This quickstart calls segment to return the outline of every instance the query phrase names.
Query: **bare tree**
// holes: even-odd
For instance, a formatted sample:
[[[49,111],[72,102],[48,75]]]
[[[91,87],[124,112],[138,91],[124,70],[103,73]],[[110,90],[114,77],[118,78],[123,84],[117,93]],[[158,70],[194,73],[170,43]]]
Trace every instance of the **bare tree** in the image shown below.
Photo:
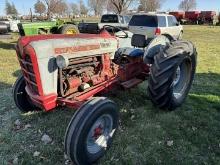
[[[62,2],[64,1],[62,0],[43,0],[45,3],[47,10],[47,19],[50,19],[51,17],[51,13],[53,13],[54,12],[56,7]]]
[[[18,14],[18,12],[13,2],[11,6],[12,8],[12,15],[17,16]]]
[[[120,14],[127,11],[127,10],[132,3],[133,2],[137,1],[135,0],[108,0],[108,3],[107,10],[115,13]]]
[[[75,3],[70,3],[69,6],[69,8],[72,14],[74,15],[78,15],[80,11],[79,6]]]
[[[42,2],[39,0],[35,3],[34,7],[35,9],[35,13],[39,13],[40,15],[40,16],[46,11],[46,7],[43,2]]]
[[[197,5],[196,0],[182,0],[179,5],[179,9],[184,11],[188,11],[196,8]]]
[[[12,5],[7,1],[9,0],[6,0],[5,5],[5,10],[7,15],[10,15],[12,11]]]
[[[63,15],[65,13],[69,14],[68,13],[68,7],[66,3],[67,2],[62,1],[64,2],[61,2],[57,5],[56,6],[54,9],[55,10],[51,12],[61,15]]]
[[[88,11],[88,10],[83,1],[84,0],[80,0],[79,4],[80,12],[81,15],[87,15]]]
[[[93,10],[95,15],[100,15],[104,12],[103,11],[107,6],[107,2],[104,0],[88,0],[88,6],[90,6],[90,9]]]
[[[160,9],[162,1],[160,0],[140,0],[140,4],[138,8],[139,11],[143,11],[148,12],[155,11],[159,9]]]
[[[9,0],[6,0],[5,7],[6,5],[5,10],[7,15],[17,16],[18,12],[14,4],[15,3],[11,3],[11,4],[7,1]]]

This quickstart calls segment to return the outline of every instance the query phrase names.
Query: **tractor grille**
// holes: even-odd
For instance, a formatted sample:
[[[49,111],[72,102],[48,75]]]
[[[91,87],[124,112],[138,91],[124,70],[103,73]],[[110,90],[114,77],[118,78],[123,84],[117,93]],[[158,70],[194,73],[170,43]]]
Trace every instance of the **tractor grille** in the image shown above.
[[[25,55],[23,58],[23,59],[18,55],[21,67],[24,77],[26,81],[26,83],[31,91],[35,94],[39,94],[37,85],[36,76],[35,76],[33,67],[31,59],[29,55]]]

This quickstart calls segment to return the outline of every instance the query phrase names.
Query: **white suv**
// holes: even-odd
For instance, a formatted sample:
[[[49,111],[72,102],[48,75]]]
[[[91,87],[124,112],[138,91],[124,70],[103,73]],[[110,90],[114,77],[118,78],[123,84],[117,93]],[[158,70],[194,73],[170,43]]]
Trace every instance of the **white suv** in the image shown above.
[[[148,39],[151,39],[158,35],[165,35],[169,37],[171,37],[175,39],[181,39],[182,37],[183,32],[183,28],[174,16],[165,14],[136,14],[138,15],[133,15],[130,22],[129,23],[129,31],[130,31],[135,34],[139,34],[147,36]]]

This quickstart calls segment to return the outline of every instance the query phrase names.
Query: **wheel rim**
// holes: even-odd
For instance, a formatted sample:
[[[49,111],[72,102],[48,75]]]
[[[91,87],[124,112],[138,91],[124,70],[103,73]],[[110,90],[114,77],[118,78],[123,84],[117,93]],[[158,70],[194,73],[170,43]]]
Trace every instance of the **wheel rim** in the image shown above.
[[[68,29],[66,32],[66,34],[76,34],[77,33],[76,30],[72,29]]]
[[[174,81],[173,82],[175,87],[179,82],[180,80],[181,69],[180,71],[180,67],[179,65],[176,71]]]
[[[107,114],[100,116],[95,122],[89,131],[89,133],[87,137],[87,151],[91,154],[95,154],[102,150],[102,148],[106,148],[107,146],[108,141],[111,136],[112,136],[113,120],[111,116]]]
[[[174,89],[173,87],[173,94],[176,99],[177,99],[181,98],[184,94],[186,90],[190,80],[191,74],[191,64],[189,60],[184,60],[177,68],[176,72],[174,76],[173,85]]]

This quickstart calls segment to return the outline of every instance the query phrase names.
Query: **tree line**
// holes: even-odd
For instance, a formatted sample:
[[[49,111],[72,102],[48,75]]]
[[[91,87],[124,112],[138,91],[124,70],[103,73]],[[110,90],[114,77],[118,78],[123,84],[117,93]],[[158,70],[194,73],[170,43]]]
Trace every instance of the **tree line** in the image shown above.
[[[10,1],[6,0],[5,4],[6,2],[5,6],[7,7],[5,7],[6,15],[16,16],[18,13],[18,12],[14,4],[15,3],[10,3],[8,2]]]
[[[126,13],[130,8],[139,12],[141,11],[148,12],[155,11],[160,9],[162,5],[166,0],[88,0],[86,5],[83,0],[78,0],[78,3],[67,3],[66,0],[37,0],[35,4],[34,5],[35,13],[39,14],[41,16],[42,14],[46,14],[47,18],[51,18],[52,13],[53,14],[62,15],[87,15],[90,10],[95,15],[100,15],[107,11],[108,12],[119,14]],[[188,11],[196,8],[196,0],[182,0],[179,5],[179,9],[181,10]],[[18,13],[15,7],[14,3],[10,3],[6,0],[6,6],[5,10],[7,15],[17,15]]]

